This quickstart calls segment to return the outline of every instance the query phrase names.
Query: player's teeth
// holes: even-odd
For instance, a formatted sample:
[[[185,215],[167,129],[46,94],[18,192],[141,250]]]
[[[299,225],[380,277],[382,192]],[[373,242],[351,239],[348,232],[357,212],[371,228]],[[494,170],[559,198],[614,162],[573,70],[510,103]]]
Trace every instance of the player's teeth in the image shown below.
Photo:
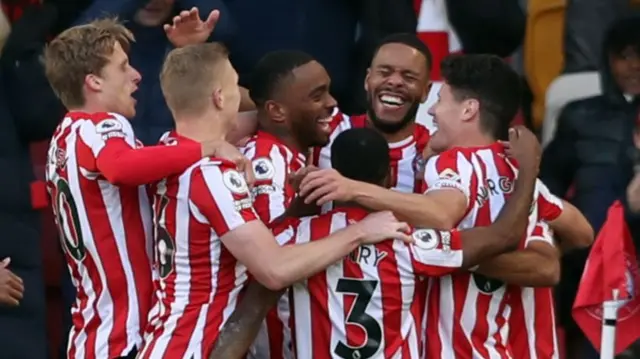
[[[380,99],[383,103],[393,105],[402,105],[404,101],[400,98],[395,96],[388,95],[384,95],[380,97]]]

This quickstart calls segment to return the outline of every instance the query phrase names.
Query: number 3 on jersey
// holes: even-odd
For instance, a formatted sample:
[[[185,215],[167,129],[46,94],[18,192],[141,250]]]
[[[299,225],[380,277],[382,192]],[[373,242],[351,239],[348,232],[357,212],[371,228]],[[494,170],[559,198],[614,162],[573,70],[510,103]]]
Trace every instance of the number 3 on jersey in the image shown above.
[[[376,280],[365,280],[349,278],[342,278],[337,281],[336,291],[348,295],[355,295],[355,300],[350,311],[345,321],[347,325],[355,325],[365,331],[365,336],[366,340],[360,347],[353,347],[343,342],[339,342],[334,349],[334,353],[341,358],[348,359],[365,359],[373,357],[380,348],[382,336],[382,328],[380,324],[377,320],[365,312],[370,302],[374,292],[378,284]]]
[[[78,261],[82,261],[86,256],[86,250],[83,240],[77,206],[72,196],[69,184],[65,179],[60,178],[56,181],[54,190],[52,191],[53,203],[53,210],[63,247],[69,254],[72,257]]]
[[[162,195],[160,198],[159,208],[155,223],[156,223],[157,252],[158,264],[160,278],[164,279],[170,275],[173,271],[174,265],[175,244],[172,237],[166,228],[166,211],[169,200],[166,196]]]

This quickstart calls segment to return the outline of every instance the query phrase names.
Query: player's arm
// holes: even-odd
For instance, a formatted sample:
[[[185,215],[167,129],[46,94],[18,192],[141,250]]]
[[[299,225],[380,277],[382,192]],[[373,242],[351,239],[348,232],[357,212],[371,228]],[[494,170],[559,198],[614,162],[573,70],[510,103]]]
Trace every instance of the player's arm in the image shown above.
[[[559,239],[559,245],[562,252],[568,252],[572,250],[589,247],[594,242],[594,232],[592,227],[584,215],[574,206],[565,200],[561,200],[562,205],[562,209],[556,218],[548,221],[549,225],[555,234]]]
[[[274,291],[267,288],[258,281],[251,280],[241,302],[236,308],[223,327],[209,357],[210,359],[223,358],[242,358],[253,342],[269,310],[276,305],[278,300],[284,291]],[[295,225],[298,223],[296,219],[288,218],[275,225],[274,233],[279,244],[293,244],[295,241]]]
[[[493,224],[486,227],[478,227],[463,231],[447,231],[419,230],[415,233],[432,234],[436,239],[425,237],[428,241],[420,241],[421,235],[415,236],[416,243],[411,246],[415,269],[417,274],[428,276],[439,276],[447,274],[457,269],[471,267],[488,258],[516,249],[520,239],[525,231],[537,175],[537,164],[528,165],[524,162],[525,166],[521,167],[519,175],[515,182],[515,189]]]
[[[400,223],[389,212],[370,215],[364,220],[333,233],[325,239],[304,244],[280,247],[276,242],[272,234],[262,222],[258,220],[251,206],[248,191],[242,177],[236,172],[231,190],[244,194],[233,193],[224,189],[230,185],[224,183],[222,171],[217,165],[204,164],[193,175],[190,197],[195,206],[200,217],[204,217],[220,237],[225,246],[254,276],[257,280],[271,290],[280,290],[301,279],[306,278],[325,268],[346,255],[362,244],[372,240],[381,240],[385,238],[399,238],[410,241],[409,237],[403,231],[407,229],[406,224]],[[248,207],[245,200],[249,201]]]
[[[418,194],[402,193],[374,185],[344,178],[337,171],[330,169],[321,170],[310,173],[302,180],[300,193],[307,203],[315,203],[319,205],[332,201],[339,201],[346,202],[353,201],[373,210],[390,210],[401,219],[416,227],[425,227],[447,229],[454,227],[465,214],[469,201],[469,178],[471,174],[470,165],[462,158],[458,158],[457,152],[448,152],[429,159],[425,173],[428,190],[426,194]],[[458,173],[458,168],[463,166],[469,167],[468,175],[464,176]]]
[[[183,144],[175,146],[152,146],[137,148],[127,141],[127,138],[134,139],[133,131],[127,121],[115,115],[93,124],[88,122],[84,124],[80,131],[82,140],[91,149],[91,155],[95,158],[96,168],[111,184],[118,185],[137,186],[157,181],[168,176],[180,173],[203,157],[218,155],[226,159],[229,145],[224,141],[213,141],[200,144]]]
[[[498,279],[506,283],[520,286],[533,287],[547,287],[556,285],[560,277],[560,271],[559,254],[558,250],[554,247],[552,235],[548,231],[545,223],[540,222],[536,225],[536,229],[532,235],[526,238],[525,248],[517,251],[500,255],[482,264],[477,268],[477,272],[492,278]]]
[[[181,172],[203,156],[201,145],[161,146],[153,146],[137,148],[128,141],[134,138],[130,125],[118,116],[114,116],[95,123],[86,122],[81,129],[81,137],[84,143],[89,146],[94,157],[97,169],[110,183],[117,185],[129,185],[134,186],[141,185],[156,181],[169,175]]]
[[[249,284],[240,303],[236,308],[223,327],[208,358],[211,359],[223,358],[232,359],[239,359],[244,357],[256,337],[269,310],[276,305],[278,300],[284,291],[274,291],[270,290],[253,279]]]

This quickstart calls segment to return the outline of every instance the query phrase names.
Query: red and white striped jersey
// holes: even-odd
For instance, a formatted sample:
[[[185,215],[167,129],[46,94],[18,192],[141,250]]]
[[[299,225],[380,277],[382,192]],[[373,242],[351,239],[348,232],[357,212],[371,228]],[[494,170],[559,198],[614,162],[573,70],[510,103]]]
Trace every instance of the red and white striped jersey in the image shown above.
[[[207,158],[194,164],[180,175],[171,176],[155,185],[154,204],[155,258],[159,279],[159,300],[154,311],[157,315],[150,319],[139,358],[205,358],[211,345],[215,342],[221,328],[236,307],[238,296],[247,278],[246,268],[238,262],[222,244],[220,237],[250,221],[257,219],[246,182],[233,163],[221,159]],[[168,146],[192,142],[186,138],[171,134],[162,140]]]
[[[258,131],[241,150],[245,156],[252,161],[255,178],[255,182],[252,192],[254,199],[254,208],[262,221],[268,224],[283,214],[295,195],[294,188],[288,184],[288,176],[304,167],[306,159],[304,155],[290,148],[274,136],[263,131]]]
[[[133,349],[140,346],[142,339],[141,329],[145,325],[152,298],[150,255],[151,241],[151,216],[148,198],[144,187],[120,187],[110,184],[99,171],[97,163],[104,160],[114,148],[137,148],[136,140],[130,123],[122,116],[111,113],[89,113],[69,112],[58,126],[50,143],[46,168],[46,179],[66,260],[77,295],[71,310],[73,324],[70,332],[67,353],[68,358],[113,358],[127,355]]]
[[[514,358],[523,359],[560,359],[555,317],[555,309],[553,295],[553,288],[547,287],[536,287],[538,288],[512,286],[509,290],[511,313],[509,320],[510,329],[508,338]],[[553,246],[553,235],[548,225],[543,221],[538,221],[527,237],[527,242],[534,241],[543,241]]]
[[[422,349],[421,320],[426,281],[420,278],[450,273],[462,265],[463,249],[459,231],[413,230],[415,244],[408,245],[398,240],[390,240],[374,245],[361,246],[348,256],[313,276],[292,286],[290,292],[294,333],[294,349],[298,359],[361,358],[420,358]],[[274,233],[280,244],[300,244],[322,239],[354,222],[362,220],[368,214],[361,208],[339,208],[323,215],[298,219],[290,219],[276,226]]]
[[[421,193],[424,189],[422,172],[423,168],[422,153],[429,141],[430,137],[429,130],[420,124],[415,124],[414,134],[401,141],[393,143],[389,143],[389,152],[391,161],[390,168],[391,189],[405,193]],[[330,142],[325,146],[321,148],[314,148],[312,153],[314,165],[320,168],[331,168],[331,146],[336,137],[341,133],[352,128],[361,128],[367,125],[366,115],[352,116],[350,117],[341,113],[337,113],[330,124],[332,131],[330,138]]]
[[[433,358],[504,358],[512,356],[507,340],[509,327],[508,322],[510,313],[508,287],[500,281],[472,272],[460,272],[433,280],[428,298],[426,324],[427,336],[427,356]],[[457,148],[443,153],[430,159],[426,165],[425,178],[427,192],[445,189],[455,189],[464,193],[468,201],[467,211],[457,227],[463,229],[489,225],[495,220],[513,189],[514,179],[517,174],[517,168],[507,158],[502,144],[496,143],[490,146],[471,148]],[[559,199],[551,195],[542,182],[538,180],[535,190],[530,219],[530,223],[536,223],[540,220],[553,220],[562,212],[562,205]]]
[[[295,195],[295,191],[288,181],[289,176],[305,166],[305,156],[290,148],[274,136],[263,131],[259,131],[249,141],[242,150],[246,157],[252,161],[256,181],[252,190],[254,202],[254,207],[260,219],[267,225],[285,213]],[[282,295],[276,307],[268,313],[265,321],[254,343],[250,349],[249,356],[254,359],[262,358],[275,359],[286,359],[292,357],[291,346],[291,331],[289,327],[289,300],[287,295]]]

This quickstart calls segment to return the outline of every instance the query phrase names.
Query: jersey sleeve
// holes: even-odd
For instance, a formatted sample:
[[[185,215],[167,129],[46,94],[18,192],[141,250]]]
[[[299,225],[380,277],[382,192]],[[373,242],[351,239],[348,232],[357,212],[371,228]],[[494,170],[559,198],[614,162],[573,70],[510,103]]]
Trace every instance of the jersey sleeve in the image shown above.
[[[106,147],[110,146],[119,148],[132,149],[136,147],[136,139],[132,128],[128,120],[122,116],[114,114],[106,114],[99,118],[95,118],[90,121],[85,121],[80,128],[80,136],[83,141],[91,150],[94,157],[97,159]]]
[[[82,141],[90,150],[80,152],[78,159],[82,166],[91,171],[96,171],[103,175],[110,183],[117,185],[139,186],[158,181],[165,177],[177,174],[183,171],[201,158],[201,146],[197,143],[174,146],[162,145],[158,146],[140,147],[137,142],[130,124],[125,118],[116,114],[107,113],[94,116],[90,121],[86,121],[82,124],[79,133]]]
[[[471,203],[471,195],[472,181],[474,173],[472,164],[465,157],[462,153],[454,150],[445,152],[429,159],[425,167],[424,178],[426,189],[425,193],[438,190],[447,189],[452,189],[457,190],[463,193],[467,199],[467,203]]]
[[[554,244],[553,232],[552,231],[547,223],[543,221],[538,221],[529,235],[525,238],[525,242],[524,247],[526,248],[531,242],[536,241],[542,241],[549,244],[553,246]]]
[[[197,218],[204,218],[211,226],[218,236],[222,236],[246,223],[258,219],[253,207],[250,193],[244,178],[236,169],[231,166],[220,165],[220,162],[210,161],[201,164],[193,171],[191,179],[189,196],[191,213]]]
[[[285,213],[287,202],[286,194],[287,178],[287,162],[285,158],[278,148],[273,145],[263,146],[258,142],[255,147],[244,153],[252,161],[252,165],[255,177],[255,182],[252,191],[254,203],[254,208],[261,220],[265,223],[270,223]]]
[[[563,210],[563,204],[561,199],[551,193],[544,183],[538,179],[536,184],[536,188],[538,192],[537,204],[538,208],[538,216],[541,220],[548,221],[553,221],[559,217]]]
[[[430,229],[418,229],[413,231],[412,235],[415,241],[413,244],[409,245],[411,253],[414,271],[416,275],[427,276],[440,276],[448,274],[460,268],[463,262],[463,254],[462,241],[460,232],[456,230],[448,231],[442,231]]]

